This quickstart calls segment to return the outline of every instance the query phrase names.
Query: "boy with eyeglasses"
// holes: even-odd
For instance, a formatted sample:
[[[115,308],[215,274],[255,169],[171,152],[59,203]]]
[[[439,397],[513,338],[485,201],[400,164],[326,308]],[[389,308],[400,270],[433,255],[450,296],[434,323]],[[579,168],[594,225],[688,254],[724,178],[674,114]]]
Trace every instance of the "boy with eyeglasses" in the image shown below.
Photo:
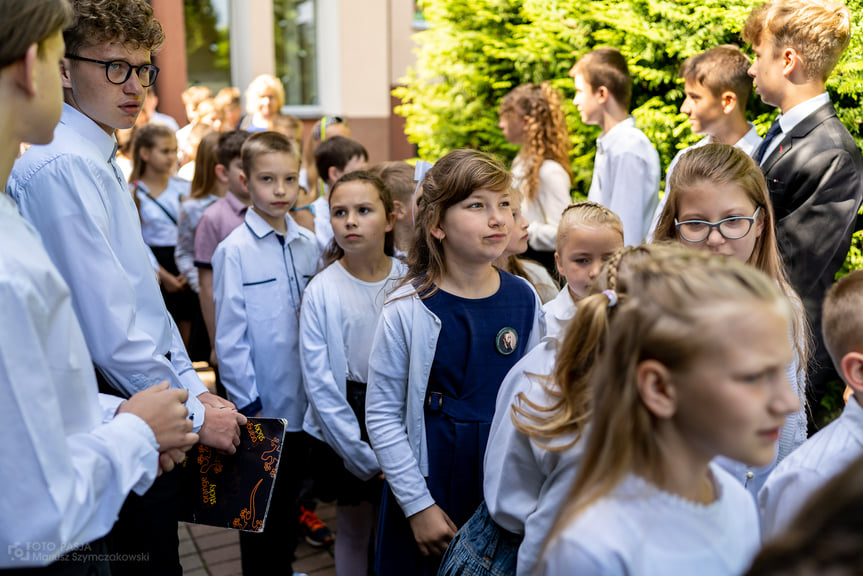
[[[151,63],[151,53],[160,47],[165,38],[150,6],[143,0],[74,0],[72,25],[63,31],[66,57],[59,62],[65,104],[51,144],[31,147],[14,166],[6,192],[15,199],[23,216],[39,231],[46,250],[71,290],[72,300],[99,378],[101,391],[126,398],[167,379],[172,388],[188,389],[187,410],[202,443],[232,453],[239,442],[239,426],[246,422],[232,404],[208,392],[192,366],[177,329],[166,309],[142,239],[138,214],[116,161],[115,129],[132,128],[141,109],[147,88],[155,82],[159,70]],[[143,497],[129,496],[110,536],[113,574],[182,574],[178,551],[176,501],[179,495],[179,476],[174,472],[163,475]]]

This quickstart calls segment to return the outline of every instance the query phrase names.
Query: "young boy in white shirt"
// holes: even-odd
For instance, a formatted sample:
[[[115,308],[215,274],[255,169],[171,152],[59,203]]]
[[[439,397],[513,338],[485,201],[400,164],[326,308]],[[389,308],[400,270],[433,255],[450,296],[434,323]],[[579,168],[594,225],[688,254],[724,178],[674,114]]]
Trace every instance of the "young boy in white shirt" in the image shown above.
[[[597,148],[592,180],[587,199],[606,206],[620,217],[623,223],[625,245],[638,245],[644,240],[657,205],[660,175],[659,157],[653,145],[642,131],[636,128],[634,119],[629,114],[632,81],[626,61],[620,52],[613,48],[599,48],[583,56],[569,72],[574,79],[576,93],[574,101],[584,123],[599,126],[602,131],[596,142]]]
[[[752,157],[762,140],[755,128],[746,118],[746,106],[752,90],[752,78],[747,74],[751,63],[749,59],[736,45],[721,45],[690,57],[681,64],[679,76],[684,79],[685,98],[680,111],[687,115],[692,133],[706,135],[701,140],[677,153],[667,169],[665,194],[656,209],[648,235],[651,239],[667,198],[669,177],[683,154],[692,149],[714,142],[735,146]]]
[[[302,293],[311,276],[316,272],[320,254],[314,234],[296,223],[288,214],[297,200],[300,156],[295,143],[277,132],[261,132],[250,135],[242,147],[243,181],[253,201],[242,225],[235,229],[218,247],[213,257],[214,289],[216,312],[216,346],[221,378],[229,397],[244,414],[287,419],[287,430],[282,453],[283,465],[278,474],[264,533],[241,533],[243,574],[263,574],[291,559],[297,542],[299,509],[297,500],[304,471],[307,446],[302,430],[303,418],[308,405],[303,388],[299,352],[299,312]]]
[[[836,369],[853,392],[840,417],[821,430],[781,462],[772,473],[758,495],[763,537],[766,541],[781,533],[791,522],[806,500],[824,484],[840,473],[853,461],[863,454],[863,350],[863,271],[858,270],[839,280],[829,291],[823,306],[823,331],[826,345]]]

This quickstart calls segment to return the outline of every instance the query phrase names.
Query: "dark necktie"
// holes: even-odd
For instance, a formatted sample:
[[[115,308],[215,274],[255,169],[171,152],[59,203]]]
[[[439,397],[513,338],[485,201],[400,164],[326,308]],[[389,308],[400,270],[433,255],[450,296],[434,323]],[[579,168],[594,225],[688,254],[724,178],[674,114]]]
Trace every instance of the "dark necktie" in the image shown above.
[[[753,159],[760,165],[764,156],[766,151],[775,137],[783,132],[782,131],[778,117],[770,127],[759,147]]]

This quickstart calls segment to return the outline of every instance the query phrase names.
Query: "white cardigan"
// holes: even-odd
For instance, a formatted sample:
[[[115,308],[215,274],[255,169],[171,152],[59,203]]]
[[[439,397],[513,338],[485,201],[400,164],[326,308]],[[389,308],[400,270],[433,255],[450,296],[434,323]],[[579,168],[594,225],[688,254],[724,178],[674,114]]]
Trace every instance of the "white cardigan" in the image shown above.
[[[346,361],[340,290],[349,288],[341,278],[343,273],[331,265],[313,278],[304,292],[300,318],[300,356],[306,395],[309,400],[309,408],[305,414],[303,429],[309,434],[331,446],[335,452],[341,456],[348,471],[362,480],[368,480],[380,472],[380,467],[372,449],[361,437],[360,429],[355,415],[346,398]],[[394,259],[390,278],[403,276],[406,271],[405,265],[400,261]]]
[[[369,375],[366,402],[366,424],[371,444],[392,491],[407,518],[435,504],[424,479],[428,474],[428,454],[424,420],[424,402],[441,326],[440,319],[425,306],[412,286],[406,285],[398,289],[384,306],[375,334],[369,364]],[[531,350],[541,339],[545,329],[542,308],[539,298],[532,286],[536,308],[533,325],[526,349]]]

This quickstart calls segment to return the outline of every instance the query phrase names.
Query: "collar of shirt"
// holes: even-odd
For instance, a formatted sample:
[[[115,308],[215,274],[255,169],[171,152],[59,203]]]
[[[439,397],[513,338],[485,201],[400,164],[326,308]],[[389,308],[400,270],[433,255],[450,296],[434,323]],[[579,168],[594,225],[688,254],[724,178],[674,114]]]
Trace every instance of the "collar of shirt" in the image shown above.
[[[813,112],[818,108],[831,101],[828,93],[824,92],[795,106],[779,117],[779,123],[782,129],[783,135],[788,133]]]
[[[235,214],[242,215],[247,212],[248,206],[240,200],[228,189],[224,198]]]
[[[91,119],[75,108],[64,102],[60,123],[69,126],[74,132],[78,134],[81,140],[90,142],[95,146],[99,153],[106,161],[110,162],[117,148],[117,143],[114,136],[108,134]]]
[[[752,156],[758,147],[762,139],[758,134],[753,123],[749,122],[750,130],[739,140],[733,145],[747,154],[747,155]]]
[[[627,118],[617,124],[606,133],[597,137],[597,150],[603,153],[606,149],[615,145],[619,137],[623,137],[623,136],[627,129],[635,127],[635,120],[632,116],[628,116]]]
[[[852,425],[847,427],[860,445],[863,445],[863,407],[860,406],[856,392],[849,400],[846,405],[843,412],[842,417],[850,419]]]
[[[250,231],[260,240],[268,235],[277,233],[269,223],[268,223],[254,210],[249,209],[245,215],[245,222]],[[288,214],[285,216],[287,228],[284,235],[285,243],[289,243],[295,239],[300,235],[299,227]]]

